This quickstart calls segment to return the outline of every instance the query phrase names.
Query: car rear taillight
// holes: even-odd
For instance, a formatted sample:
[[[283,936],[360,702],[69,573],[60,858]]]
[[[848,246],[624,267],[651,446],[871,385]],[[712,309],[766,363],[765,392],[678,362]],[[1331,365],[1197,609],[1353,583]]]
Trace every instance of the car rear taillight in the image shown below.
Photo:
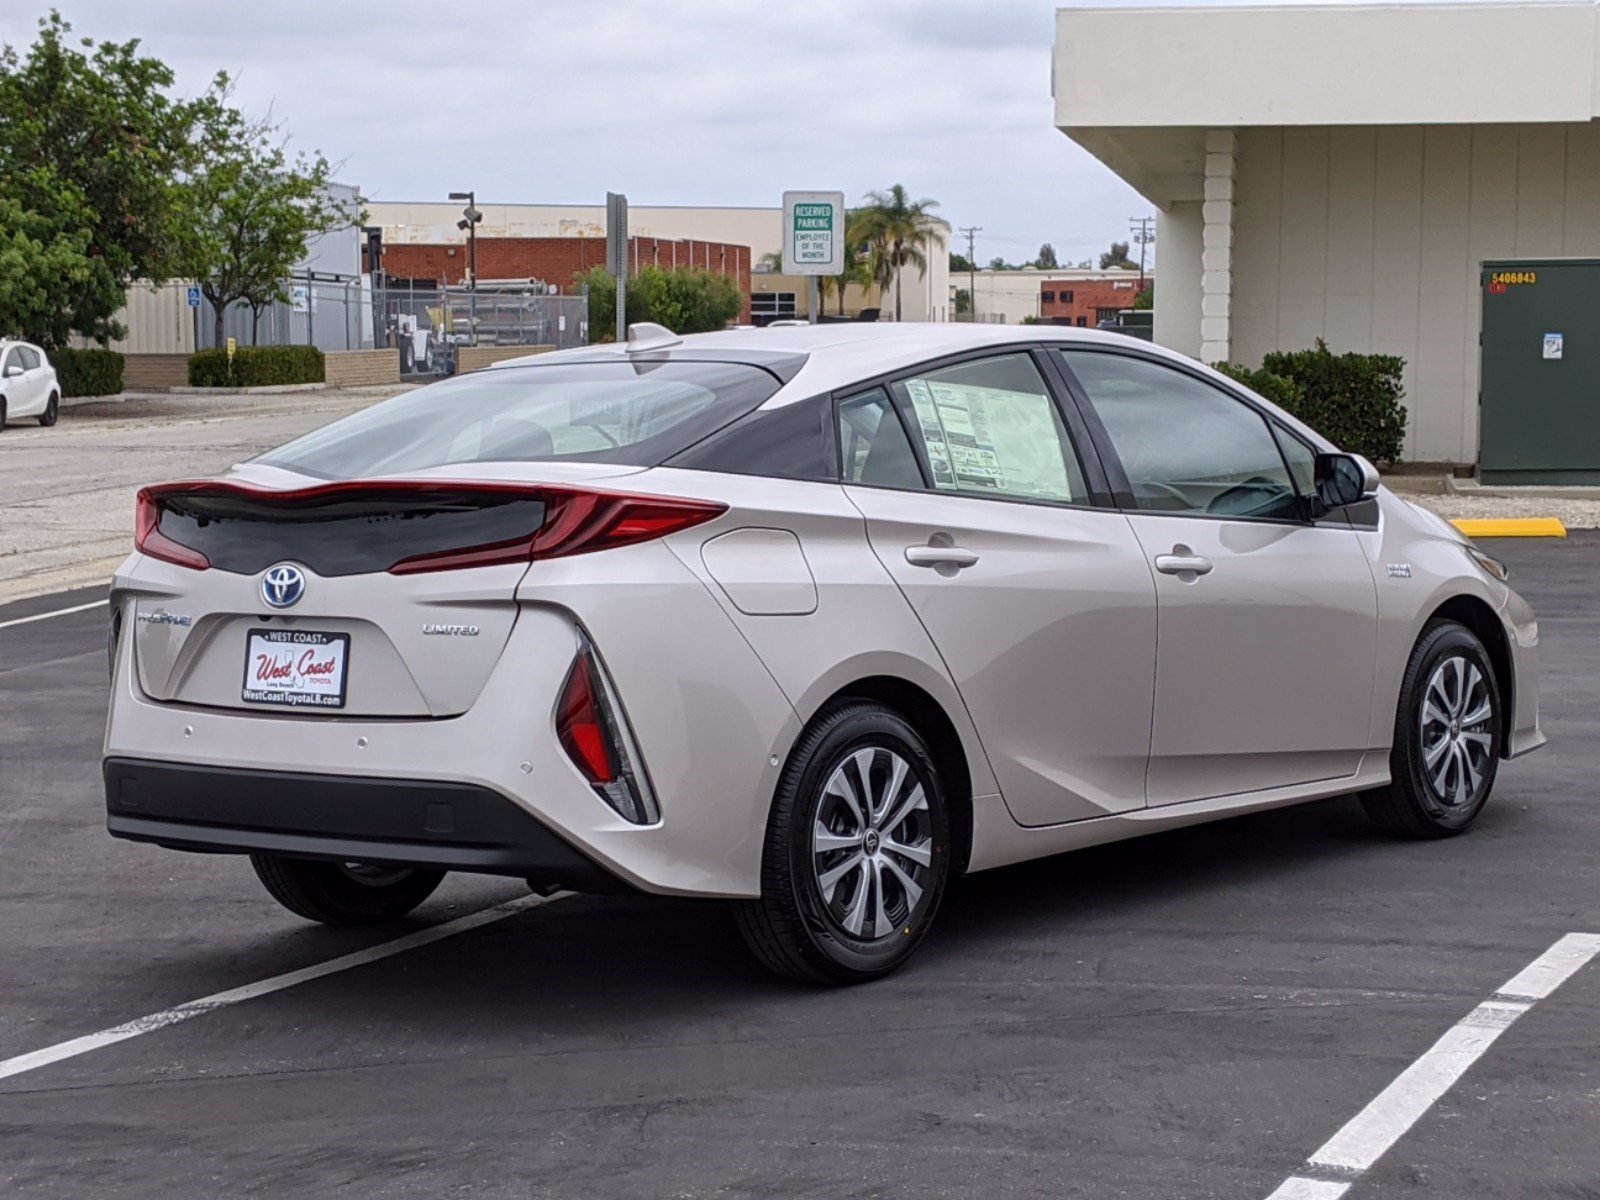
[[[198,570],[206,570],[211,566],[208,558],[198,550],[184,546],[168,537],[160,529],[161,504],[160,489],[144,488],[138,492],[136,500],[136,523],[135,538],[136,548],[140,553],[168,562]]]
[[[727,505],[690,499],[622,494],[563,486],[390,480],[328,484],[279,492],[227,482],[174,483],[143,489],[138,496],[136,543],[142,553],[186,567],[252,573],[283,559],[292,559],[325,576],[383,571],[398,575],[528,562],[625,546],[658,538],[709,521],[727,511]]]
[[[580,635],[578,652],[564,682],[555,714],[556,734],[563,749],[597,794],[622,817],[635,824],[652,824],[660,819],[659,809],[630,730],[610,680],[588,640]]]
[[[725,504],[685,499],[629,495],[562,488],[538,488],[537,493],[545,500],[546,514],[543,523],[525,539],[440,551],[401,560],[388,569],[391,574],[408,574],[561,557],[630,545],[658,538],[704,523],[728,511]]]

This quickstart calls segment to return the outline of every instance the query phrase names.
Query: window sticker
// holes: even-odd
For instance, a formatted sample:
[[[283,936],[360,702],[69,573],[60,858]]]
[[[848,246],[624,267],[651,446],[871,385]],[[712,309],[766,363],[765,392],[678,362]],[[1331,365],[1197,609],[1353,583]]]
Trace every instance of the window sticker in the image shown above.
[[[911,379],[906,385],[926,445],[936,487],[1071,501],[1072,495],[1048,396],[974,385]]]

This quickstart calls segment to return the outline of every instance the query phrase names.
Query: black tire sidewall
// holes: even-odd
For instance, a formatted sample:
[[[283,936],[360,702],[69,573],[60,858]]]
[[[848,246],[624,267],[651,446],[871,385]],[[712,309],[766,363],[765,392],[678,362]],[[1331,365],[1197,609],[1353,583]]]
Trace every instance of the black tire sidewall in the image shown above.
[[[1505,717],[1495,671],[1481,642],[1466,626],[1446,621],[1429,629],[1419,642],[1408,669],[1397,715],[1391,770],[1394,784],[1400,787],[1420,818],[1441,832],[1452,833],[1463,831],[1475,820],[1490,796],[1496,776]],[[1463,657],[1480,670],[1491,700],[1490,734],[1493,751],[1488,758],[1478,796],[1469,803],[1458,807],[1442,804],[1435,795],[1423,763],[1419,718],[1429,679],[1440,662],[1449,657]]]
[[[47,402],[47,407],[39,419],[41,426],[52,427],[57,423],[59,408],[59,398],[52,393]]]
[[[801,927],[816,953],[826,960],[831,974],[853,979],[871,978],[894,969],[910,955],[932,924],[949,874],[949,810],[939,773],[921,737],[906,721],[890,710],[876,706],[852,706],[838,713],[784,782],[792,787],[787,812],[786,892],[797,909]],[[933,846],[927,884],[909,923],[893,937],[870,942],[854,939],[826,914],[812,859],[811,832],[828,778],[848,756],[866,747],[883,747],[904,757],[923,788],[928,804]]]

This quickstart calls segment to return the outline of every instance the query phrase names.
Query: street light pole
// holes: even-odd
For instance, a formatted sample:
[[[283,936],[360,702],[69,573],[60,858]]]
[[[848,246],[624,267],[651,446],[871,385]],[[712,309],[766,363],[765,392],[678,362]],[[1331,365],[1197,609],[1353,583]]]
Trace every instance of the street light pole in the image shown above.
[[[462,220],[458,221],[458,228],[467,231],[469,254],[469,317],[471,344],[475,347],[478,343],[478,324],[476,310],[476,298],[478,279],[476,264],[476,226],[482,219],[482,213],[475,207],[475,191],[449,193],[450,200],[465,200],[467,204]]]

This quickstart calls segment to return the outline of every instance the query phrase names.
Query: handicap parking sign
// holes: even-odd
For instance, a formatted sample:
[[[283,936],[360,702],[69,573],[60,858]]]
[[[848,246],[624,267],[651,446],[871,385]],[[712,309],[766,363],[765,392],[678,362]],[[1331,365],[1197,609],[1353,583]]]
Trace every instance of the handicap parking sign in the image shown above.
[[[201,293],[201,288],[197,285],[190,285],[187,290],[187,303],[189,307],[196,308],[200,307]]]

